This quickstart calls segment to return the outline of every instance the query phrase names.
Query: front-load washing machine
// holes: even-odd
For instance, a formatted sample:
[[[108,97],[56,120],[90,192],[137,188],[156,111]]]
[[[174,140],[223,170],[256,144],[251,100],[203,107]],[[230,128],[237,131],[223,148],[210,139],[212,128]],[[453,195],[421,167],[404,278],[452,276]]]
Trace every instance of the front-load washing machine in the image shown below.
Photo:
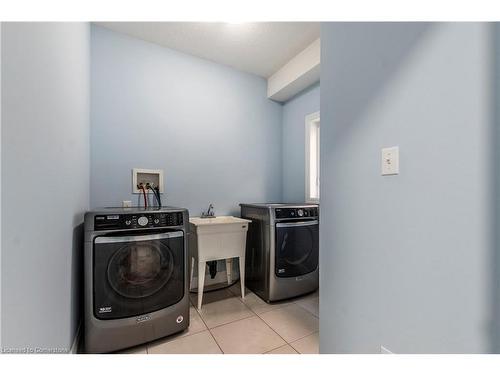
[[[84,281],[84,341],[85,351],[91,353],[111,352],[151,341],[186,329],[189,324],[189,303],[187,277],[187,240],[189,220],[188,210],[179,208],[166,207],[162,208],[110,208],[95,210],[85,214]]]
[[[319,285],[319,206],[315,204],[269,204],[241,204],[241,217],[251,220],[247,234],[245,281],[247,287],[267,302],[271,302],[299,296],[317,290]]]

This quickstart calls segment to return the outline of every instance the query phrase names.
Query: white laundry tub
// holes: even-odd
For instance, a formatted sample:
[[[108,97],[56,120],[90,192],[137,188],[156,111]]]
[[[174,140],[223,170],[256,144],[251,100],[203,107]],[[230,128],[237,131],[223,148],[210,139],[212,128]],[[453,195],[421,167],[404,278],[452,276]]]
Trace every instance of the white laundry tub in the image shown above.
[[[226,265],[228,283],[231,283],[231,276],[232,258],[239,258],[240,277],[242,290],[242,297],[244,297],[244,276],[245,260],[246,238],[248,227],[250,220],[229,216],[221,216],[213,218],[190,217],[190,237],[189,241],[191,260],[191,273],[190,280],[192,283],[193,277],[193,271],[196,262],[198,265],[198,309],[201,309],[203,291],[205,276],[206,262],[226,259]]]

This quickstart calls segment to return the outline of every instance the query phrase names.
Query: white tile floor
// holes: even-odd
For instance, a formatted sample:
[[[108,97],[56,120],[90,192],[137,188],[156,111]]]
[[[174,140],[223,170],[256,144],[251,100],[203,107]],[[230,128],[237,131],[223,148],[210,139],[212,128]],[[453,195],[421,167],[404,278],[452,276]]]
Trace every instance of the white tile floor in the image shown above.
[[[195,293],[190,295],[191,302],[190,313],[190,327],[184,332],[124,351],[121,353],[136,354],[251,354],[265,353],[270,354],[314,354],[319,352],[319,295],[315,293],[280,303],[268,304],[248,290],[246,296],[243,300],[240,295],[239,282],[230,288],[205,293],[201,313],[194,306],[196,299]]]

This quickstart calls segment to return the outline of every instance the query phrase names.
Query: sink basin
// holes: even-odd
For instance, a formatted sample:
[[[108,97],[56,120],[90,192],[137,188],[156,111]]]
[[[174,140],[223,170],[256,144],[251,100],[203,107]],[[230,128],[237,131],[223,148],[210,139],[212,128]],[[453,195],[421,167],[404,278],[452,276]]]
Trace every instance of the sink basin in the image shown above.
[[[251,222],[248,220],[232,216],[219,216],[215,217],[190,217],[190,223],[196,226],[215,225],[226,224],[243,224]]]
[[[246,234],[250,220],[240,218],[232,216],[220,216],[211,218],[190,217],[190,251],[193,257],[201,261],[208,261],[238,257],[245,257]]]

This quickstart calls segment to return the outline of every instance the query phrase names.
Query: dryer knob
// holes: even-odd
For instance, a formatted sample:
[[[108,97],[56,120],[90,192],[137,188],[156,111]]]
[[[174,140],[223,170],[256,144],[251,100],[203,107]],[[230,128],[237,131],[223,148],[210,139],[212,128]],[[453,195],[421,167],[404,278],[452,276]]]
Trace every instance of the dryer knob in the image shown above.
[[[304,211],[302,209],[298,209],[297,213],[299,217],[302,217],[304,215]]]
[[[141,226],[146,226],[148,223],[148,218],[144,216],[140,216],[138,220],[138,224]]]

